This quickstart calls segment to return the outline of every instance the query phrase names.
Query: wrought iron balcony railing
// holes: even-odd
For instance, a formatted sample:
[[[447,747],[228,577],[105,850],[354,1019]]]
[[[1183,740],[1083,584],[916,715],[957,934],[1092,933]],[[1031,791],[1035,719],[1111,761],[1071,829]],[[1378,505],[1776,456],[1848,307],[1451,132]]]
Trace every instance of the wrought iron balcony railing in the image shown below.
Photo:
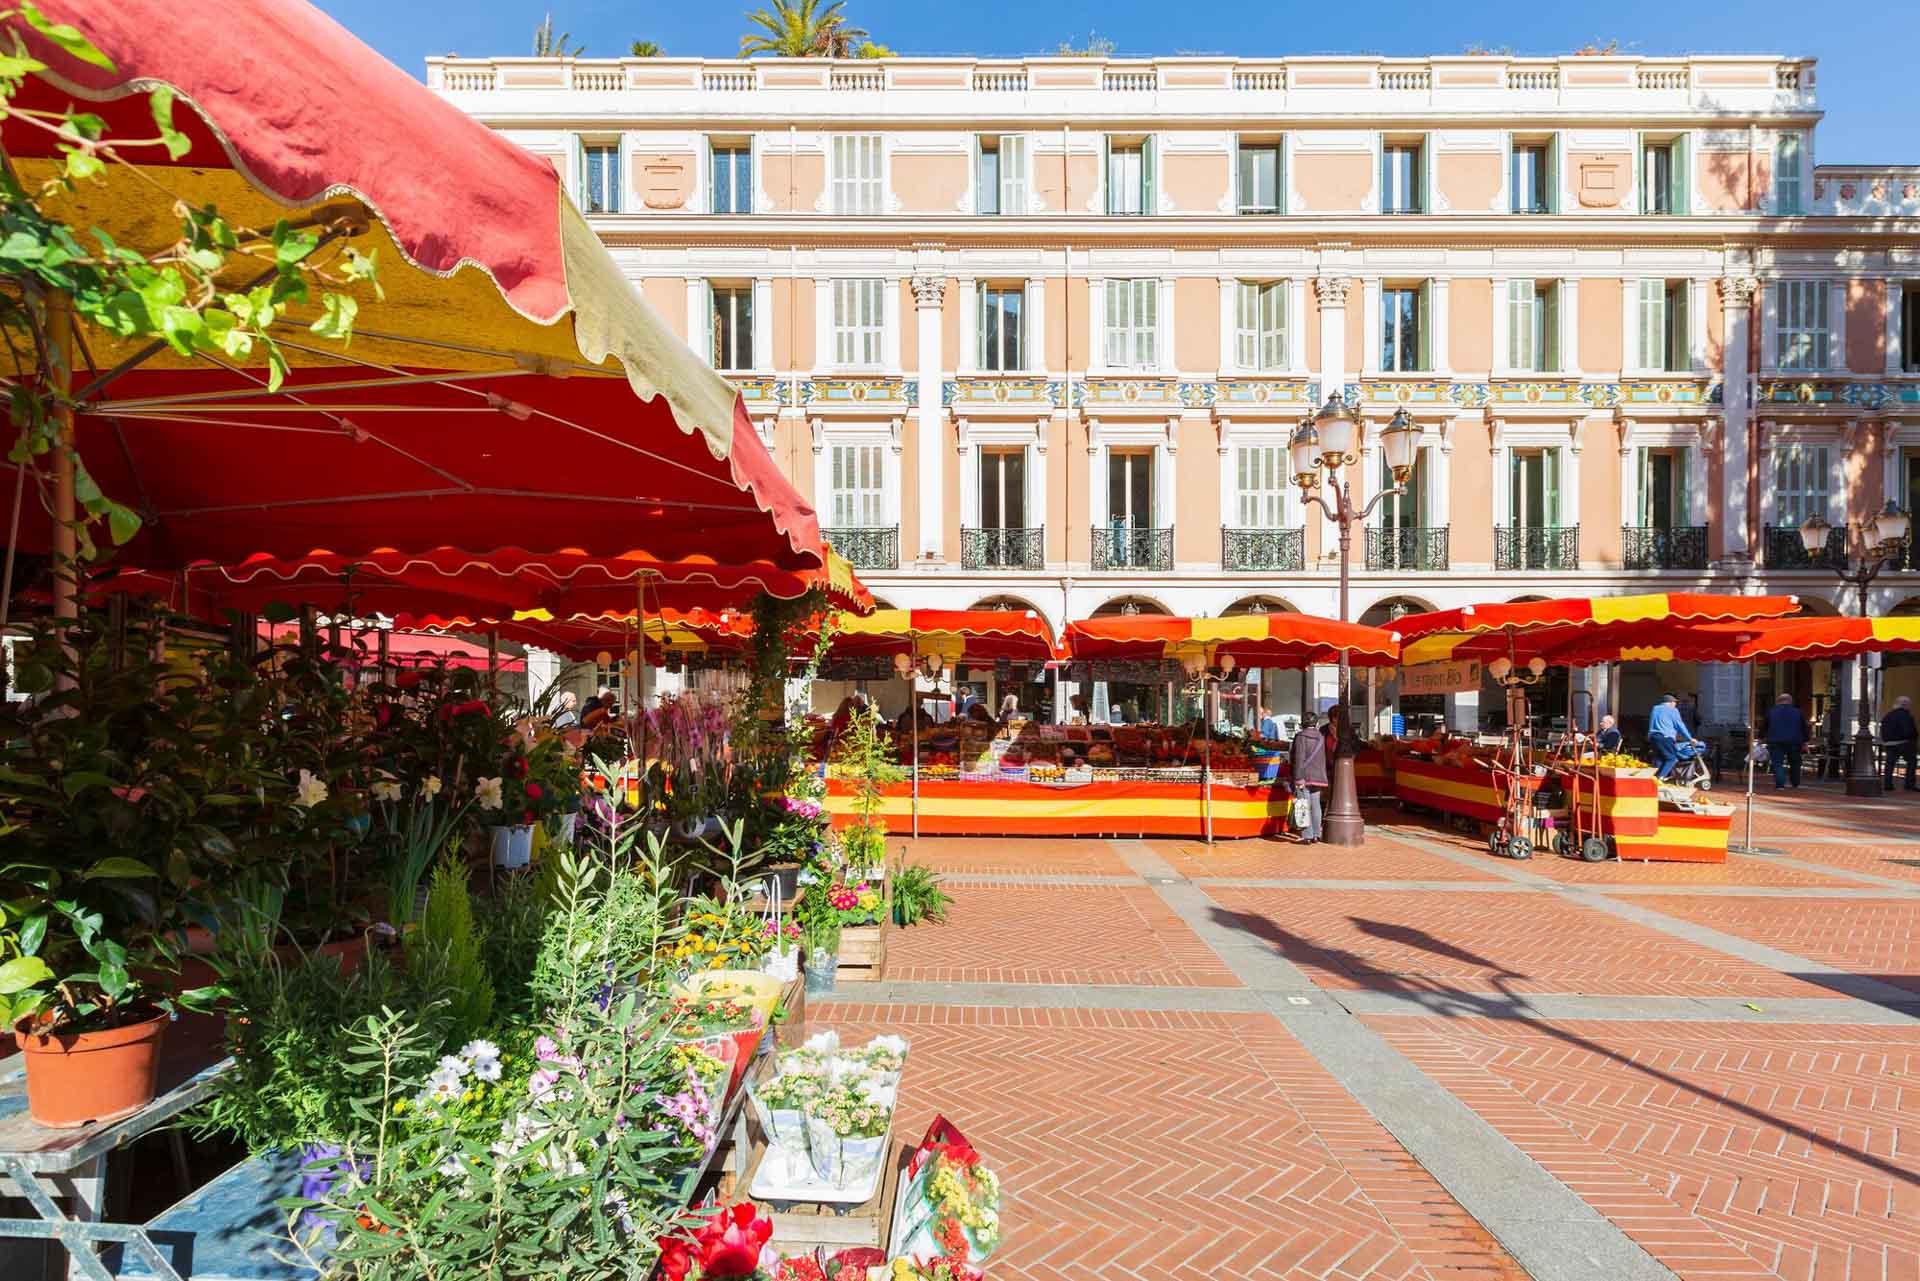
[[[824,539],[856,569],[879,570],[897,569],[899,565],[899,532],[897,527],[839,527],[821,529]]]
[[[1365,564],[1368,570],[1441,571],[1448,569],[1450,550],[1449,527],[1371,527],[1366,530]]]
[[[1765,567],[1772,569],[1803,569],[1845,567],[1848,531],[1842,527],[1831,528],[1824,548],[1817,557],[1808,554],[1797,526],[1766,525],[1763,529],[1763,550]]]
[[[1258,571],[1303,572],[1305,565],[1305,528],[1222,528],[1222,568],[1229,571]]]
[[[1707,526],[1666,527],[1622,526],[1622,565],[1628,570],[1704,570],[1708,564]]]
[[[965,570],[1018,569],[1038,570],[1045,567],[1044,528],[983,528],[961,529],[962,564]]]
[[[1092,568],[1096,570],[1138,570],[1171,571],[1173,563],[1173,527],[1155,528],[1135,528],[1123,525],[1097,526],[1092,529]]]
[[[1578,542],[1579,526],[1496,527],[1495,532],[1495,570],[1573,570],[1579,567]]]

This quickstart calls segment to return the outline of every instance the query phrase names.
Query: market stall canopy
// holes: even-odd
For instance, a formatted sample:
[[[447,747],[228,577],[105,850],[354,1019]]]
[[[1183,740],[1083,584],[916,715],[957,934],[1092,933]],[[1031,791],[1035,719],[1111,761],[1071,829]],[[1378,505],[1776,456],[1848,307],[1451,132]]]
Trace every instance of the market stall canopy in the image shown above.
[[[1046,662],[1064,657],[1045,618],[1031,611],[1001,610],[975,610],[887,609],[860,618],[844,614],[837,618],[828,658],[908,656],[922,658],[938,655],[945,662],[1009,660],[1015,662]]]
[[[1477,605],[1403,616],[1392,623],[1402,639],[1401,661],[1407,665],[1464,658],[1547,656],[1586,637],[1603,646],[1622,643],[1614,638],[1651,639],[1665,630],[1698,624],[1777,618],[1797,612],[1798,600],[1791,596],[1747,596],[1698,593],[1659,593],[1634,595],[1570,598]]]
[[[495,632],[501,639],[551,651],[573,662],[594,662],[602,655],[618,661],[644,641],[650,666],[663,656],[732,655],[746,651],[754,634],[750,620],[743,616],[699,610],[668,610],[646,617],[643,636],[636,636],[632,612],[557,617],[540,610],[526,611],[504,620],[437,619],[428,617],[407,617],[406,625],[466,633]]]
[[[1866,653],[1920,651],[1920,617],[1904,616],[1870,619],[1847,617],[1799,617],[1666,627],[1607,638],[1591,636],[1568,638],[1543,650],[1542,656],[1552,664],[1576,666],[1629,661],[1683,661],[1731,663],[1844,659]]]
[[[319,305],[295,304],[275,336],[291,368],[279,390],[269,390],[265,353],[183,357],[165,344],[138,346],[83,326],[74,377],[77,449],[100,488],[145,520],[118,559],[147,568],[306,555],[318,547],[353,556],[379,548],[560,549],[807,569],[824,564],[817,519],[759,442],[735,389],[671,334],[626,278],[571,201],[554,166],[462,113],[299,0],[212,0],[185,6],[154,0],[45,0],[46,16],[78,27],[115,65],[111,72],[78,60],[13,20],[50,72],[28,78],[13,105],[57,112],[77,101],[103,120],[108,139],[153,139],[148,91],[169,85],[187,150],[175,157],[156,144],[125,148],[138,173],[120,166],[47,204],[54,217],[145,253],[176,245],[182,207],[214,205],[231,224],[269,228],[282,218],[322,236],[321,253],[377,254],[383,298],[364,289],[350,346],[309,335]],[[0,137],[21,179],[32,186],[65,161],[54,133],[10,117]],[[0,496],[26,550],[49,547],[52,523],[37,492],[13,511],[14,479],[0,463]]]
[[[637,607],[683,611],[743,606],[760,592],[790,600],[818,588],[833,606],[856,613],[872,612],[873,598],[843,558],[828,549],[822,569],[792,571],[764,561],[743,565],[721,565],[704,558],[665,562],[642,553],[597,558],[574,551],[531,553],[509,548],[481,555],[446,546],[416,555],[383,549],[359,557],[320,553],[294,561],[258,556],[232,566],[195,565],[181,571],[181,608],[212,617],[227,609],[254,613],[273,603],[311,605],[328,614],[463,618],[478,623],[505,619],[522,610],[543,610],[554,616],[630,613]]]
[[[1146,614],[1104,616],[1070,623],[1065,642],[1075,660],[1144,661],[1195,657],[1214,667],[1226,655],[1242,667],[1291,668],[1338,662],[1343,650],[1354,666],[1390,666],[1399,661],[1401,645],[1398,631],[1302,614],[1278,611],[1213,618],[1188,618]]]

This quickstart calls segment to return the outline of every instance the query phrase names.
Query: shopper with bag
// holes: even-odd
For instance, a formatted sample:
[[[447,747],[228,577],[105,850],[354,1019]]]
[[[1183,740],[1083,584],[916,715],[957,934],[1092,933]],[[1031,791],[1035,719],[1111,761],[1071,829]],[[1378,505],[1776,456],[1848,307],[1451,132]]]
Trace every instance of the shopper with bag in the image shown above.
[[[1320,841],[1323,811],[1322,794],[1328,785],[1327,762],[1327,737],[1317,725],[1308,720],[1294,736],[1291,745],[1291,776],[1293,788],[1292,808],[1295,827],[1302,842]]]
[[[1789,786],[1799,789],[1804,745],[1808,738],[1808,726],[1803,713],[1794,703],[1791,694],[1781,692],[1766,716],[1762,734],[1766,754],[1764,760],[1771,763],[1776,791]]]

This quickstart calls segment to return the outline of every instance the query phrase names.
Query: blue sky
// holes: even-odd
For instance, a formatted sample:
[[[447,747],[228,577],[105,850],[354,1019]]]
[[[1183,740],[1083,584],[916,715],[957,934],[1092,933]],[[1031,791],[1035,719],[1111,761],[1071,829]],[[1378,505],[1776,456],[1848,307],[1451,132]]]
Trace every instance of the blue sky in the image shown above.
[[[1524,54],[1564,53],[1589,42],[1615,40],[1628,53],[1759,52],[1817,56],[1819,100],[1827,115],[1817,135],[1821,163],[1920,163],[1913,67],[1920,48],[1920,18],[1896,16],[1911,0],[1882,5],[1781,0],[1624,0],[1603,4],[1535,0],[1457,5],[1420,0],[1376,0],[1354,9],[1343,3],[1281,4],[1244,0],[1179,5],[1131,0],[982,0],[936,3],[921,0],[847,0],[848,19],[900,53],[1015,55],[1051,51],[1065,39],[1084,44],[1090,31],[1115,42],[1118,54],[1230,53],[1248,56],[1366,52],[1394,55],[1459,52],[1472,44]],[[633,39],[653,39],[674,55],[732,56],[746,27],[742,14],[761,0],[708,0],[704,3],[642,4],[626,0],[538,0],[509,4],[494,0],[317,0],[326,10],[387,57],[418,77],[428,54],[453,52],[468,56],[529,53],[533,30],[545,11],[593,57],[623,54]]]

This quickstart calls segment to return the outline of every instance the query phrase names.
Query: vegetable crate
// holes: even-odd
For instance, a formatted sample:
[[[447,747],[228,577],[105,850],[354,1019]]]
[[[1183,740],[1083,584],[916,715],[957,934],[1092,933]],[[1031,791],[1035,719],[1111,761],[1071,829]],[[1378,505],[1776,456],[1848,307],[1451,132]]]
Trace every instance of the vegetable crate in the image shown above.
[[[840,936],[836,982],[857,982],[880,981],[885,978],[886,956],[886,922],[873,925],[843,927]]]

